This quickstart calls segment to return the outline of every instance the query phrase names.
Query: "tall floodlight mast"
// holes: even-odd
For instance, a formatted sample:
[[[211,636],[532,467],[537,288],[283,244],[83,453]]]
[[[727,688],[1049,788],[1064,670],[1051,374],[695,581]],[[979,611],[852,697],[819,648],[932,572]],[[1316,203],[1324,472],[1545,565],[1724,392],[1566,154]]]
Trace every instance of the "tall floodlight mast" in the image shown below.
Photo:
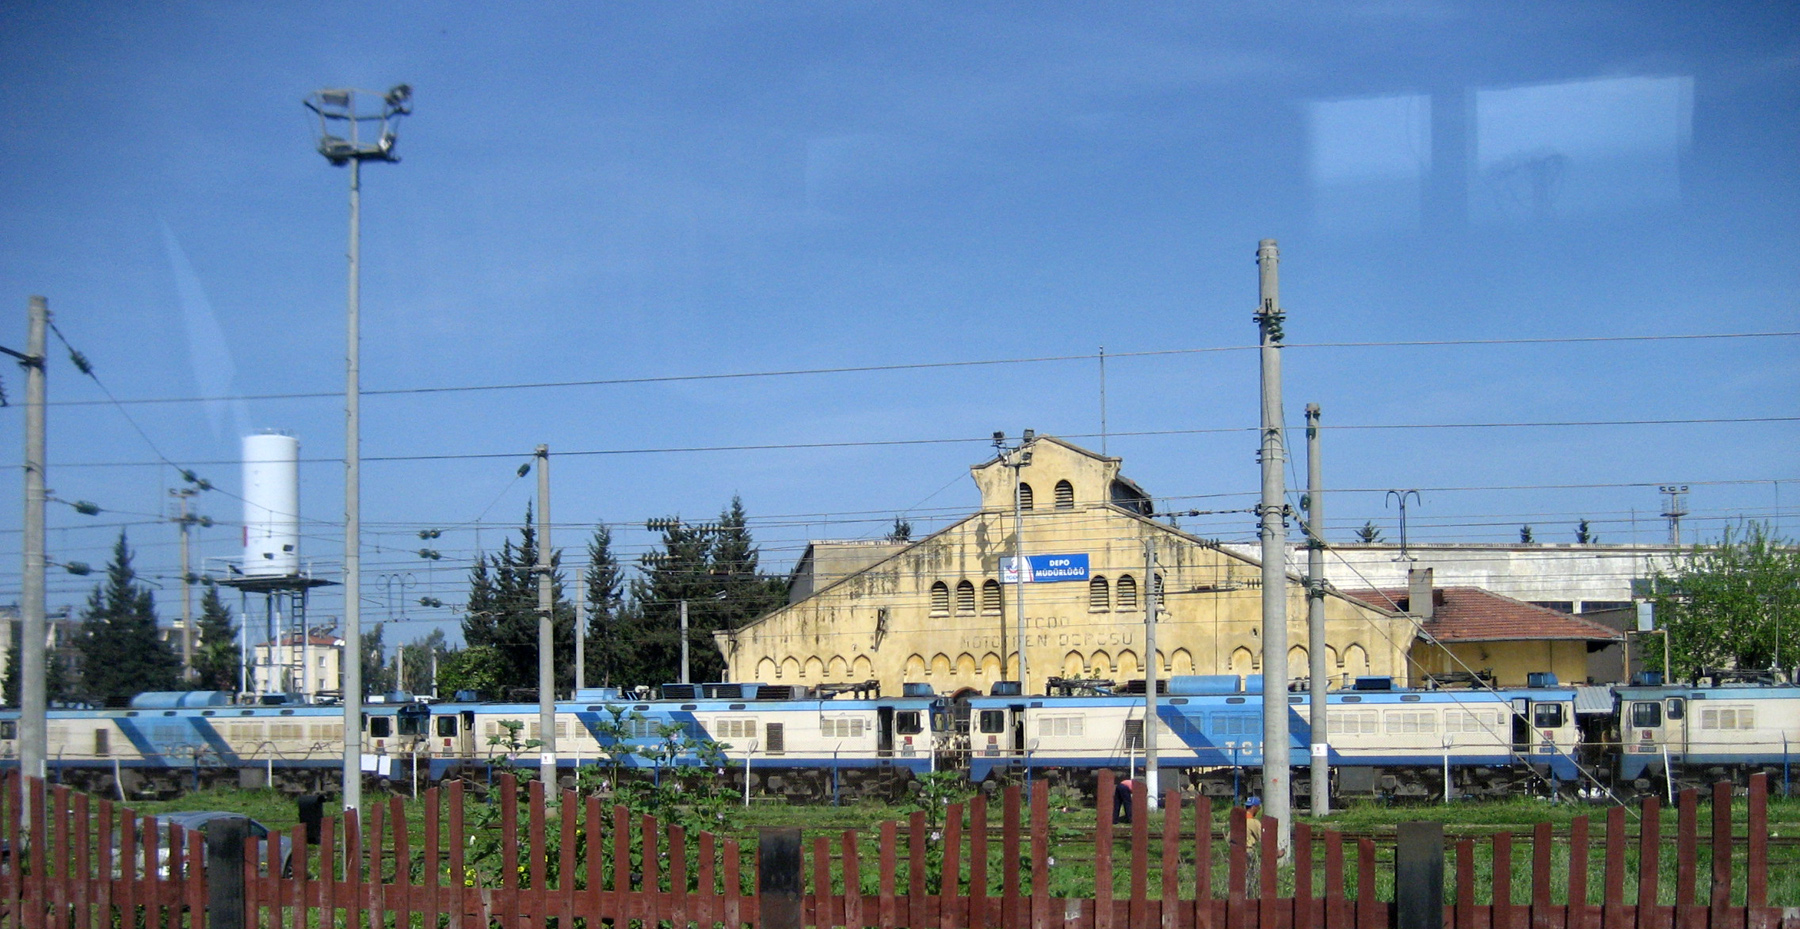
[[[344,709],[343,806],[347,810],[361,808],[361,724],[362,702],[360,596],[360,433],[359,410],[360,381],[359,356],[360,328],[360,164],[365,161],[398,162],[394,152],[399,118],[411,112],[411,86],[400,83],[384,94],[348,89],[325,89],[308,96],[303,103],[319,120],[317,149],[332,165],[349,167],[349,197],[345,483],[345,652],[342,664]],[[379,100],[379,105],[357,106],[372,97]]]

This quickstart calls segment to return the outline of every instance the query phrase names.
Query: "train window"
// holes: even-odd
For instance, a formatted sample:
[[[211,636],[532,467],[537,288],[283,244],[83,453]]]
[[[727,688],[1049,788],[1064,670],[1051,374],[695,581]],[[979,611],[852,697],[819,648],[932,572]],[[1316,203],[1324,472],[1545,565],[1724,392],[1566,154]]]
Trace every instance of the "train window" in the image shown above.
[[[163,716],[175,716],[176,712],[172,710],[167,710],[163,712]]]
[[[1542,729],[1559,728],[1563,726],[1565,718],[1563,705],[1559,703],[1535,703],[1533,717],[1535,726]]]
[[[369,717],[368,724],[368,731],[371,738],[385,738],[390,736],[391,732],[390,718],[383,716]]]
[[[17,737],[17,720],[0,721],[0,740],[15,740]]]
[[[784,724],[780,723],[767,723],[766,728],[766,736],[767,742],[766,751],[770,754],[784,753],[785,749]]]
[[[754,739],[757,734],[757,722],[753,719],[720,719],[714,724],[719,738],[728,739]]]
[[[743,710],[746,708],[746,704],[742,703],[733,703],[728,705],[728,710]]]
[[[1232,704],[1244,704],[1247,700],[1242,697],[1228,697],[1225,703]]]
[[[1684,715],[1684,709],[1685,701],[1681,698],[1670,698],[1667,702],[1667,718],[1673,721],[1682,719]]]
[[[1402,702],[1420,702],[1422,698],[1417,694],[1406,694],[1401,697]]]
[[[244,709],[239,711],[241,716],[252,716],[254,711],[248,709]],[[134,713],[129,715],[136,715]]]
[[[1662,705],[1657,702],[1636,702],[1632,704],[1631,725],[1637,728],[1654,728],[1662,725]]]
[[[1084,717],[1080,715],[1068,715],[1066,716],[1044,716],[1039,718],[1039,735],[1043,737],[1084,737]]]
[[[906,735],[920,734],[923,730],[922,715],[919,711],[913,710],[909,711],[900,711],[895,714],[895,729],[897,734]]]
[[[1187,698],[1183,697],[1177,697],[1171,698],[1167,701],[1170,705],[1185,705],[1189,702]]]
[[[1001,710],[980,710],[978,720],[978,731],[985,734],[996,734],[1005,732],[1005,712]]]
[[[140,714],[136,711],[127,711],[126,716],[129,717],[135,717]]]
[[[205,717],[210,717],[216,715],[216,711],[210,710],[203,710],[201,715]]]
[[[295,711],[291,709],[284,709],[280,711],[280,715],[285,716],[290,716],[294,715]]]
[[[697,709],[697,704],[689,703],[680,705],[680,709],[686,711],[691,711]]]
[[[428,716],[408,714],[398,717],[398,731],[399,735],[422,736],[427,734]]]
[[[436,718],[437,737],[449,738],[457,736],[457,718],[453,716],[440,716]]]
[[[821,718],[821,735],[826,738],[836,738],[840,739],[855,738],[861,738],[864,727],[862,718],[846,717],[848,718]]]
[[[639,711],[648,711],[652,708],[647,704],[640,704],[633,707],[634,710]]]
[[[1361,703],[1362,697],[1358,695],[1347,695],[1342,698],[1342,702],[1347,703]]]
[[[1141,750],[1144,746],[1144,724],[1142,719],[1127,719],[1125,723],[1124,736],[1126,748]]]

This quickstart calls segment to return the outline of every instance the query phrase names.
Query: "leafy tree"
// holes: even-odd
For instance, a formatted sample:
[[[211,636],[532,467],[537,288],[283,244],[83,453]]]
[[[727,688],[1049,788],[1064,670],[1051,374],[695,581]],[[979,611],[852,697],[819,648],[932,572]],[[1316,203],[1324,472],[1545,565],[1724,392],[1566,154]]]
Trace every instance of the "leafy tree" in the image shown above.
[[[208,585],[201,601],[201,614],[196,622],[197,641],[193,657],[196,688],[206,690],[236,691],[241,683],[242,652],[230,609],[223,603],[216,585]]]
[[[1800,551],[1792,541],[1772,535],[1768,525],[1753,520],[1734,530],[1729,526],[1715,545],[1696,545],[1676,562],[1671,573],[1658,572],[1651,578],[1651,594],[1659,624],[1668,631],[1671,660],[1678,675],[1686,678],[1703,668],[1761,669],[1800,661]]]
[[[1598,535],[1592,532],[1590,526],[1589,521],[1584,518],[1579,521],[1576,531],[1576,540],[1578,544],[1597,544],[1599,540]]]
[[[1354,532],[1356,541],[1362,543],[1378,543],[1382,541],[1382,531],[1371,521],[1366,521],[1364,525]]]
[[[471,572],[470,596],[463,624],[464,640],[471,646],[491,646],[498,651],[499,664],[493,667],[502,687],[535,687],[537,683],[538,632],[537,534],[529,506],[517,545],[509,537],[499,553],[483,556]],[[573,684],[574,610],[564,598],[560,551],[551,553],[553,652],[556,690],[567,692]]]
[[[434,688],[433,667],[441,668],[446,658],[452,651],[442,630],[434,628],[429,634],[410,643],[401,645],[397,650],[401,658],[398,664],[397,673],[403,674],[397,689],[415,694],[431,694]]]
[[[386,694],[394,689],[394,679],[392,671],[387,662],[383,624],[378,622],[361,634],[361,667],[362,687],[365,694]]]
[[[175,690],[179,685],[180,660],[159,637],[153,596],[149,588],[138,583],[125,533],[121,530],[104,582],[96,587],[82,612],[83,627],[76,646],[81,659],[82,689],[93,702],[107,706],[123,706],[139,692]]]
[[[505,684],[504,674],[507,663],[499,649],[490,645],[478,645],[451,652],[440,664],[438,680],[441,694],[453,694],[459,691],[475,691],[490,699],[497,697]]]
[[[50,705],[68,702],[76,696],[70,689],[68,661],[56,651],[47,651],[45,657],[46,699]],[[22,622],[15,622],[13,635],[7,654],[7,665],[3,684],[0,688],[6,706],[20,706],[20,696],[22,661]]]
[[[740,498],[735,497],[712,526],[691,526],[675,520],[662,521],[661,551],[643,556],[644,575],[632,582],[636,627],[632,641],[637,645],[632,681],[645,684],[679,679],[679,611],[682,600],[688,603],[691,680],[700,681],[720,680],[726,665],[711,636],[714,630],[733,629],[778,607],[786,600],[782,583],[759,575],[759,553],[747,526],[747,517]]]
[[[892,528],[886,537],[889,542],[911,542],[913,529],[910,521],[900,516],[896,516]]]
[[[1530,525],[1524,525],[1520,527],[1519,536],[1519,540],[1521,544],[1532,544],[1534,536],[1533,529]]]
[[[589,566],[584,576],[587,626],[583,631],[587,674],[590,681],[597,679],[603,687],[625,680],[620,673],[626,666],[632,643],[620,634],[625,609],[623,569],[611,551],[611,531],[603,524],[597,526],[587,546]],[[587,682],[578,682],[578,686],[587,686]]]

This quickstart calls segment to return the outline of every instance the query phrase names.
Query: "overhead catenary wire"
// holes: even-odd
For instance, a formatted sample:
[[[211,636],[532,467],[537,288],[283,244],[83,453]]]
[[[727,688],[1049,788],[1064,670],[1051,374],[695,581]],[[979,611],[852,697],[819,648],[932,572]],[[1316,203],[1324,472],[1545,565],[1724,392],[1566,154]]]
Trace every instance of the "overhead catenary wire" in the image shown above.
[[[650,375],[634,377],[431,387],[415,387],[363,390],[362,396],[375,397],[607,386],[625,386],[706,381],[892,372],[1091,361],[1098,356],[1092,353],[1027,357],[877,364],[674,375]],[[1284,343],[1284,349],[1397,348],[1651,342],[1798,337],[1800,331],[1767,331],[1761,332],[1505,338]],[[315,391],[221,396],[145,398],[122,402],[138,404],[196,403],[241,400],[341,399],[342,392]],[[1108,360],[1255,351],[1256,344],[1144,350],[1106,353]],[[53,406],[97,405],[108,401],[70,400],[52,402]]]

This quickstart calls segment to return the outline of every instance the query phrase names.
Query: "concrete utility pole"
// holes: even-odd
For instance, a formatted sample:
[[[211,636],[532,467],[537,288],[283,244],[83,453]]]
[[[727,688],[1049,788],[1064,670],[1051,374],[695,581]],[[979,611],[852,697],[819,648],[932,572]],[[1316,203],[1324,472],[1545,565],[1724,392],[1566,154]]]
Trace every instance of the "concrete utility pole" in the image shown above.
[[[551,549],[550,492],[547,445],[540,444],[536,449],[538,476],[537,560],[536,569],[538,584],[538,696],[540,723],[540,775],[548,787],[555,787],[557,767],[557,745],[555,729],[554,680],[554,609]]]
[[[182,671],[184,680],[193,677],[193,620],[191,596],[191,580],[189,534],[192,522],[188,510],[188,500],[199,492],[194,487],[172,488],[168,492],[179,502],[180,512],[177,522],[180,528],[180,543],[182,610],[183,621],[182,632]]]
[[[1329,814],[1329,745],[1327,723],[1327,637],[1324,605],[1325,599],[1322,467],[1319,432],[1320,406],[1308,403],[1305,410],[1308,465],[1305,530],[1308,553],[1307,583],[1310,729],[1310,784],[1311,810],[1314,816]]]
[[[586,609],[584,593],[585,573],[577,573],[575,595],[575,633],[574,637],[575,653],[575,682],[574,687],[578,690],[586,687],[585,672],[585,653]]]
[[[1144,737],[1146,794],[1148,809],[1156,809],[1160,800],[1157,731],[1157,696],[1158,664],[1156,656],[1156,629],[1159,607],[1154,538],[1145,538],[1145,582],[1147,586],[1145,648],[1146,659]]]
[[[685,598],[679,601],[678,621],[680,641],[680,672],[679,683],[687,684],[691,682],[690,673],[689,622],[688,602]]]
[[[996,431],[993,435],[993,440],[1000,462],[1014,472],[1014,599],[1017,634],[1016,645],[1016,678],[1022,694],[1030,694],[1027,677],[1026,640],[1026,620],[1024,602],[1024,587],[1028,568],[1023,551],[1022,494],[1022,468],[1029,465],[1032,459],[1031,447],[1035,440],[1035,429],[1025,429],[1018,445],[1010,449],[1006,448],[1004,432]],[[1000,677],[1006,679],[1006,622],[1003,614],[1000,625]]]
[[[1285,558],[1284,451],[1280,356],[1284,318],[1278,294],[1278,250],[1276,240],[1266,239],[1259,243],[1260,299],[1256,318],[1260,334],[1261,378],[1261,464],[1262,494],[1260,507],[1262,553],[1263,786],[1266,814],[1276,820],[1279,855],[1285,859],[1290,851],[1291,807],[1291,783],[1286,675],[1288,642]]]
[[[45,297],[33,296],[29,301],[27,353],[19,359],[26,372],[25,514],[23,544],[23,574],[21,587],[20,748],[21,770],[25,776],[43,778],[46,774],[47,742],[46,611],[45,592],[45,525],[46,401],[45,356],[49,313]]]

